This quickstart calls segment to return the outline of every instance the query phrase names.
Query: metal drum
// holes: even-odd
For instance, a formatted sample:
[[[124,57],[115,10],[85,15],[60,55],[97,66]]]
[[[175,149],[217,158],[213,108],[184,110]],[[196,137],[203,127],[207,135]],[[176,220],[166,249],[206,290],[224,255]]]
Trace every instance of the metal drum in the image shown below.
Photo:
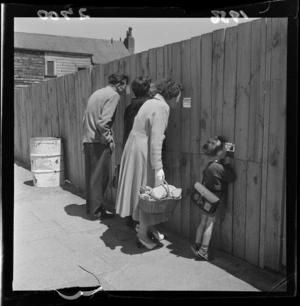
[[[65,183],[64,170],[64,158],[62,142],[61,138],[47,137],[37,137],[30,139],[30,154],[31,170],[33,177],[34,186],[39,187],[59,187]]]

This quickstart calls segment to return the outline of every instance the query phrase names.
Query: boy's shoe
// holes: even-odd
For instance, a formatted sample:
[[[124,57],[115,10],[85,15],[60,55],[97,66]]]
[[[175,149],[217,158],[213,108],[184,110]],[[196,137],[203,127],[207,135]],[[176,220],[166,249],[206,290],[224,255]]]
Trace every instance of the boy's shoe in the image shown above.
[[[195,243],[194,242],[191,246],[191,249],[195,256],[199,256],[197,254],[198,250],[199,252],[200,246]]]
[[[196,256],[199,258],[204,259],[207,261],[209,260],[208,255],[208,253],[204,253],[200,250],[198,251]]]
[[[194,254],[197,258],[204,259],[208,261],[208,254],[207,252],[203,252],[200,247],[200,246],[195,243],[191,246],[191,249]]]

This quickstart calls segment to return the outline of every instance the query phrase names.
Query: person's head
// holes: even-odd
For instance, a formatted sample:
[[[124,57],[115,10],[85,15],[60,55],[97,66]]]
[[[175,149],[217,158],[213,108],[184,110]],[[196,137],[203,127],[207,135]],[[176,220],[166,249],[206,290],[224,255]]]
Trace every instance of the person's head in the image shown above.
[[[111,74],[109,77],[109,85],[113,86],[119,93],[125,90],[128,81],[128,77],[124,75],[118,74]]]
[[[151,82],[151,79],[147,77],[138,77],[131,83],[131,87],[134,94],[136,98],[148,96]]]
[[[203,145],[202,150],[205,155],[209,157],[214,158],[219,160],[224,158],[226,153],[225,147],[226,139],[222,136],[214,136],[210,138],[209,138],[205,144]]]
[[[174,99],[178,102],[183,88],[181,84],[176,82],[169,78],[165,79],[162,79],[158,80],[151,84],[150,89],[150,93],[153,97],[156,94],[160,94],[166,101],[170,101]]]

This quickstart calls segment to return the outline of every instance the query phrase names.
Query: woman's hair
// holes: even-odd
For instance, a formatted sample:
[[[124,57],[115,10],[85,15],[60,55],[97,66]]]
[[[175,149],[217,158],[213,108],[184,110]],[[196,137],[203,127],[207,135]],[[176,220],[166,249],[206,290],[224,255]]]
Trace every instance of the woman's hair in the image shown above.
[[[159,94],[163,96],[165,100],[169,100],[178,96],[183,89],[183,87],[180,83],[176,83],[176,82],[169,78],[165,79],[161,79],[151,84],[150,90],[150,94],[153,96],[158,93]]]
[[[113,74],[109,75],[109,84],[115,85],[119,83],[123,83],[128,82],[128,77],[124,75],[120,74]]]
[[[214,136],[210,138],[209,138],[205,144],[203,145],[202,150],[205,155],[212,157],[217,156],[218,152],[223,151],[224,146],[226,141],[225,137],[221,136]]]
[[[138,77],[131,83],[131,87],[135,97],[143,97],[147,95],[148,95],[150,87],[151,81],[151,79],[147,77]]]

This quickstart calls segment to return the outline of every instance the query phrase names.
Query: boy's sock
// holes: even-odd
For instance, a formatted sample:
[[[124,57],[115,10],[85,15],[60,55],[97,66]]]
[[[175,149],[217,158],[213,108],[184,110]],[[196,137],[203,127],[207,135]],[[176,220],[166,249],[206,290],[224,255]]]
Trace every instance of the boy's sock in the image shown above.
[[[201,246],[199,250],[200,253],[204,255],[208,253],[208,245],[201,245]]]

